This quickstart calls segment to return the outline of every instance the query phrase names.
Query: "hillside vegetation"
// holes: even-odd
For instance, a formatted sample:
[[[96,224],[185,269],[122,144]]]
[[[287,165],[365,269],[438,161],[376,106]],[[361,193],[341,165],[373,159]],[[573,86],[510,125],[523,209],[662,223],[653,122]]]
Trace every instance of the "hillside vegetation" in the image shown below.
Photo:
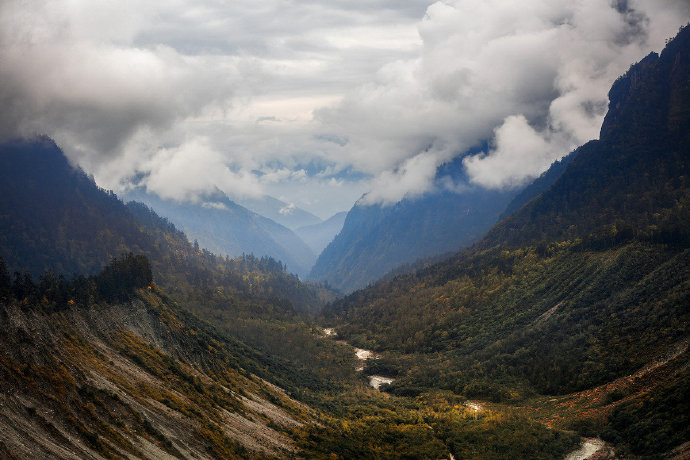
[[[517,413],[503,410],[485,410],[479,415],[456,396],[441,393],[416,399],[388,397],[368,387],[354,371],[352,348],[315,335],[325,350],[335,350],[335,356],[311,356],[327,369],[341,368],[340,385],[316,387],[309,376],[280,358],[261,352],[223,334],[171,304],[166,295],[152,282],[147,260],[142,256],[128,255],[115,260],[98,275],[71,279],[42,277],[39,285],[21,277],[11,281],[8,273],[0,269],[0,325],[6,333],[0,341],[0,453],[9,459],[30,456],[66,458],[294,458],[397,458],[401,455],[423,458],[441,458],[451,451],[466,458],[498,458],[532,453],[541,458],[557,458],[575,446],[575,435],[549,430]],[[314,407],[305,406],[268,380],[290,390],[290,394],[311,398]]]
[[[327,307],[323,320],[352,343],[381,352],[384,356],[364,371],[397,377],[388,390],[395,394],[414,395],[440,386],[461,395],[495,401],[523,401],[538,394],[556,395],[588,389],[634,372],[688,339],[690,292],[690,161],[690,28],[685,27],[660,55],[652,54],[634,66],[611,87],[609,109],[599,139],[583,146],[550,188],[497,225],[473,248],[437,265],[372,286]],[[636,453],[645,453],[654,438],[673,432],[675,441],[687,441],[687,431],[673,431],[679,419],[660,407],[663,417],[640,432],[623,428],[621,420],[656,411],[645,404],[620,406],[607,423],[609,438]],[[671,402],[688,382],[682,372],[665,386],[661,398]]]
[[[243,344],[216,333],[212,329],[170,304],[155,286],[147,285],[151,280],[146,259],[140,256],[129,256],[115,261],[96,277],[81,277],[72,281],[43,279],[39,285],[13,282],[9,287],[7,273],[0,273],[3,280],[0,295],[0,326],[4,332],[0,338],[0,451],[4,458],[164,458],[168,457],[225,458],[287,456],[297,448],[291,438],[294,430],[313,420],[313,411],[289,398],[285,393],[258,376],[268,376],[281,366]]]

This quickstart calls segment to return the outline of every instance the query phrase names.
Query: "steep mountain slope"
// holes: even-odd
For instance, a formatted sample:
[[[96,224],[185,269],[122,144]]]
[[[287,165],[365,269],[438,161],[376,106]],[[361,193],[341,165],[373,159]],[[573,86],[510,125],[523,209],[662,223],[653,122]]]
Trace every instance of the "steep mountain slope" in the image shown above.
[[[310,279],[325,281],[346,293],[363,287],[379,278],[401,264],[412,262],[418,259],[457,250],[476,241],[495,223],[500,213],[513,196],[514,192],[470,190],[460,194],[448,191],[441,191],[415,199],[406,199],[394,205],[388,206],[356,204],[348,213],[342,230],[320,255],[310,273]]]
[[[683,28],[658,57],[654,53],[632,67],[610,90],[610,107],[598,140],[586,143],[550,188],[492,229],[486,237],[469,250],[435,266],[362,290],[329,307],[324,318],[339,334],[355,344],[382,352],[383,357],[364,371],[397,377],[390,390],[399,394],[415,394],[430,388],[445,388],[463,395],[501,401],[517,401],[538,393],[553,395],[590,389],[641,370],[681,347],[673,362],[677,373],[666,382],[630,396],[642,398],[644,411],[634,401],[613,412],[609,421],[587,419],[587,413],[572,414],[591,422],[594,431],[635,454],[658,455],[690,439],[690,434],[673,408],[648,406],[655,387],[663,391],[658,397],[669,403],[687,386],[687,342],[690,336],[690,186],[690,27]],[[620,417],[639,417],[643,414],[659,414],[658,424],[638,423],[645,431],[626,430]]]
[[[322,222],[310,225],[303,226],[295,229],[295,233],[310,247],[315,254],[320,254],[324,249],[342,229],[348,212],[339,212]]]
[[[0,144],[0,254],[11,268],[21,271],[28,270],[36,277],[49,267],[59,273],[77,273],[88,274],[97,272],[112,258],[128,250],[136,252],[159,252],[153,239],[142,230],[114,194],[100,190],[84,173],[73,168],[56,145],[48,137],[32,141],[17,141]]]
[[[518,193],[501,214],[498,220],[502,220],[519,210],[530,201],[538,196],[545,191],[548,190],[563,173],[568,165],[573,161],[579,150],[575,150],[561,159],[553,163],[548,170],[543,173],[531,183]]]
[[[664,239],[682,238],[682,232],[690,218],[689,209],[684,205],[688,198],[687,162],[690,139],[690,85],[687,77],[690,58],[687,26],[667,46],[660,57],[653,52],[616,81],[609,92],[610,108],[602,125],[600,139],[583,145],[566,171],[547,193],[495,227],[481,245],[485,247],[496,244],[515,245],[544,238],[552,240],[586,237],[595,239],[641,237]]]
[[[237,257],[243,254],[253,254],[259,257],[266,256],[279,260],[286,264],[289,271],[296,273],[303,277],[307,274],[316,257],[309,247],[293,232],[279,223],[250,211],[230,200],[221,191],[210,197],[203,203],[180,203],[170,200],[166,200],[139,190],[134,190],[126,193],[126,199],[142,202],[154,209],[156,213],[168,219],[178,227],[192,240],[197,240],[200,246],[216,254]]]
[[[260,198],[237,198],[235,201],[246,208],[260,215],[268,218],[292,230],[296,230],[297,228],[309,225],[316,225],[322,221],[320,218],[309,212],[270,196],[265,196]]]
[[[78,284],[71,288],[77,299],[63,300],[46,283],[20,296],[0,292],[0,384],[0,454],[5,458],[241,458],[292,457],[297,449],[291,438],[294,431],[313,420],[315,413],[257,375],[280,378],[281,364],[236,341],[217,334],[207,326],[170,304],[155,287],[126,291],[126,299],[114,302],[102,298],[103,279],[96,278],[97,287],[86,302],[78,298],[83,289]]]
[[[273,260],[248,257],[234,261],[219,257],[193,247],[185,235],[143,205],[124,205],[114,194],[100,190],[91,179],[70,165],[58,147],[48,138],[31,141],[16,141],[0,144],[0,254],[12,271],[28,271],[36,278],[49,268],[58,274],[92,274],[98,272],[109,260],[126,252],[146,255],[151,262],[156,281],[174,294],[186,296],[188,308],[207,303],[197,294],[211,286],[222,287],[226,298],[264,298],[285,299],[300,311],[314,310],[322,304],[318,288],[301,283],[295,276],[287,273],[282,265]],[[197,292],[196,299],[188,297]]]

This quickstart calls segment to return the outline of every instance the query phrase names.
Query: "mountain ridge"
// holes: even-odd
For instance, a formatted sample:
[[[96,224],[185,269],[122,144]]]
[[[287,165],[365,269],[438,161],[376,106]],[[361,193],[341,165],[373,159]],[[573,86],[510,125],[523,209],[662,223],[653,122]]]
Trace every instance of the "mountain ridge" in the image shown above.
[[[178,226],[193,240],[197,240],[201,247],[205,248],[218,255],[236,257],[246,254],[253,254],[259,257],[266,256],[274,258],[285,263],[289,270],[305,278],[315,258],[310,248],[291,230],[275,221],[251,211],[229,199],[226,195],[219,191],[206,197],[202,203],[179,203],[172,200],[165,200],[138,189],[129,191],[125,195],[127,200],[142,202]]]
[[[496,220],[515,192],[511,191],[489,191],[476,189],[459,194],[452,191],[442,190],[416,199],[405,199],[391,206],[356,204],[348,213],[341,231],[319,256],[310,273],[309,279],[324,281],[346,293],[363,287],[403,264],[451,251],[457,251],[480,238]]]
[[[382,358],[366,366],[364,373],[394,376],[395,380],[386,390],[399,395],[418,395],[433,388],[442,388],[465,396],[520,406],[533,399],[548,407],[550,401],[569,401],[568,394],[591,394],[596,389],[642,370],[690,338],[690,213],[689,167],[690,133],[690,27],[685,26],[659,56],[653,54],[633,66],[612,85],[610,106],[599,139],[585,144],[550,187],[494,227],[473,247],[433,266],[374,285],[331,304],[324,312],[324,322],[357,346],[377,351]],[[614,443],[623,455],[667,455],[690,439],[685,417],[675,410],[689,381],[687,350],[677,356],[658,393],[637,392],[614,409],[601,408],[627,396],[634,388],[627,385],[602,396],[598,407],[577,404],[584,411],[570,414],[569,427]]]
[[[333,239],[342,229],[348,212],[343,211],[335,214],[327,219],[319,223],[299,227],[295,231],[306,244],[309,245],[314,252],[318,256]]]
[[[321,218],[305,210],[271,196],[266,195],[260,198],[256,198],[242,197],[234,199],[235,202],[257,214],[270,219],[294,231],[299,228],[308,225],[314,225],[323,222]]]

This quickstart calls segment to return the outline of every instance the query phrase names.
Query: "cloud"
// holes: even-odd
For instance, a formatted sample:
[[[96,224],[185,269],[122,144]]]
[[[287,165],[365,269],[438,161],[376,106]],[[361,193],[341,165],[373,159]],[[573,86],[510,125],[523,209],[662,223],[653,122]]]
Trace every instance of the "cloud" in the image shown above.
[[[387,205],[396,203],[404,198],[413,198],[431,190],[437,169],[445,155],[434,152],[426,151],[406,160],[401,166],[391,171],[385,171],[378,175],[372,182],[372,190],[359,200],[361,204],[379,204]]]
[[[317,113],[318,118],[337,135],[347,135],[350,140],[341,153],[364,170],[378,175],[366,200],[385,204],[398,197],[411,196],[433,189],[430,183],[436,177],[425,170],[406,181],[409,162],[430,145],[443,144],[445,153],[435,160],[447,161],[488,140],[492,149],[463,160],[471,182],[493,188],[518,186],[543,172],[551,163],[584,142],[597,137],[607,106],[607,94],[612,82],[634,62],[653,50],[661,50],[665,38],[671,36],[690,16],[690,6],[687,2],[631,1],[603,2],[599,0],[564,1],[538,0],[517,3],[505,0],[450,0],[432,4],[418,27],[423,44],[420,54],[413,59],[392,62],[381,68],[372,80],[348,94],[342,101]]]
[[[212,202],[206,202],[202,203],[202,207],[210,209],[224,210],[228,209],[226,205],[223,203],[210,201]]]
[[[109,1],[4,0],[0,7],[0,138],[48,134],[103,187],[121,190],[143,176],[149,190],[174,199],[195,200],[215,187],[236,196],[268,193],[325,216],[346,208],[368,188],[367,201],[385,203],[431,191],[437,166],[488,140],[491,149],[464,161],[473,182],[491,187],[513,186],[531,178],[574,146],[596,136],[606,107],[606,95],[611,82],[650,50],[660,50],[665,40],[690,18],[690,5],[684,0],[617,0],[611,4],[597,0],[534,0],[518,3],[507,0],[374,0],[365,2],[303,0],[298,2],[237,0],[230,2],[180,0],[139,2],[133,0]]]
[[[510,188],[523,185],[526,179],[534,175],[534,171],[542,171],[548,168],[553,161],[553,147],[543,137],[530,126],[523,115],[506,117],[503,124],[494,130],[494,147],[488,155],[483,153],[463,158],[463,163],[472,181],[488,188]]]
[[[283,215],[288,215],[292,214],[295,209],[295,206],[292,202],[284,207],[282,207],[279,211],[280,214]]]
[[[262,195],[262,187],[256,176],[245,170],[233,171],[224,164],[224,158],[215,151],[209,148],[207,143],[202,139],[194,139],[178,147],[159,150],[155,156],[150,159],[145,169],[152,172],[142,181],[147,190],[154,192],[163,198],[181,201],[203,201],[205,195],[211,194],[218,189],[231,196],[244,196],[257,197]]]
[[[40,132],[54,138],[72,160],[94,175],[101,186],[116,189],[126,188],[131,177],[150,176],[149,186],[164,195],[194,197],[208,188],[208,183],[183,177],[181,191],[174,192],[163,177],[174,177],[178,173],[159,159],[171,155],[176,164],[200,154],[192,170],[206,178],[221,181],[213,186],[253,194],[260,179],[281,168],[295,166],[319,157],[336,174],[351,165],[333,154],[334,138],[319,138],[323,131],[313,123],[313,110],[338,100],[347,88],[389,60],[412,55],[419,43],[414,24],[430,2],[426,0],[378,0],[364,3],[303,1],[287,4],[279,0],[219,2],[186,0],[141,2],[104,2],[39,0],[30,4],[19,0],[0,2],[0,137],[30,136]],[[298,172],[272,184],[302,179]],[[235,187],[227,185],[230,178],[240,181]],[[327,184],[327,178],[318,177],[317,182]],[[199,164],[215,170],[201,171]]]

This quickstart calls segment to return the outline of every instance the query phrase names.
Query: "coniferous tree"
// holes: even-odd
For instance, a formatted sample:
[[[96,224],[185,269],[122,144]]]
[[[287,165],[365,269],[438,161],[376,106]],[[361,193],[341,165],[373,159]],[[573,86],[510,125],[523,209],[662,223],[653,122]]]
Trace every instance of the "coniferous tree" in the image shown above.
[[[11,293],[11,278],[4,260],[1,256],[0,258],[0,300],[4,299],[9,297]]]

